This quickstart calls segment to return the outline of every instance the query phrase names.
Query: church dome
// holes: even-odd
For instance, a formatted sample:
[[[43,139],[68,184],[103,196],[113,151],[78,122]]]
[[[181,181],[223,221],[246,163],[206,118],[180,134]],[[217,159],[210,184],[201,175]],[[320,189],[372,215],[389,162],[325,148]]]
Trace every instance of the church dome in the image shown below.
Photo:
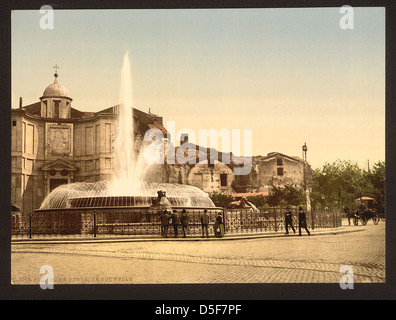
[[[68,91],[65,87],[58,83],[59,82],[55,79],[54,83],[48,86],[45,90],[43,94],[43,97],[69,97],[69,95]]]

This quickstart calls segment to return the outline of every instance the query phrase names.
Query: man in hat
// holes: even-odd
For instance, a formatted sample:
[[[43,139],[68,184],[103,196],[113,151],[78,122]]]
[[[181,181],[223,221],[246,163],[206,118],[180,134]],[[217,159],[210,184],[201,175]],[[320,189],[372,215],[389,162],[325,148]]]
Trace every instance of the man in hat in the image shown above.
[[[167,210],[165,210],[161,213],[160,217],[161,221],[161,233],[163,237],[167,237],[169,224],[169,216]]]
[[[202,215],[201,216],[201,221],[202,233],[202,237],[203,239],[206,233],[206,237],[209,238],[208,226],[209,222],[209,215],[206,208],[204,211]]]
[[[310,236],[310,233],[307,227],[307,224],[306,215],[302,207],[299,207],[299,236],[301,236],[301,228],[304,228],[309,236]]]
[[[214,227],[214,232],[216,237],[224,237],[224,227],[223,218],[221,213],[220,212],[216,218],[216,219]]]
[[[289,233],[288,227],[290,226],[295,234],[296,233],[295,229],[293,225],[293,221],[292,212],[290,208],[288,207],[286,208],[285,217],[285,226],[286,234],[290,234]]]
[[[178,226],[179,222],[178,220],[177,211],[175,210],[173,210],[173,212],[169,220],[170,224],[172,224],[174,232],[174,236],[177,237],[178,237]]]
[[[186,232],[188,225],[189,221],[189,217],[186,211],[186,209],[183,209],[181,213],[181,224],[183,233],[183,237],[186,238]]]

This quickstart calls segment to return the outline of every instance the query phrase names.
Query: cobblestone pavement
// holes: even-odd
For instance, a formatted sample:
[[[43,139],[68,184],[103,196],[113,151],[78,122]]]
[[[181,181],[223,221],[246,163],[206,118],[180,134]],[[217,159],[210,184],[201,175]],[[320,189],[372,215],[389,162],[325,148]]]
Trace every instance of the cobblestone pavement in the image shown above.
[[[53,267],[55,284],[114,284],[205,283],[339,283],[341,278],[340,269],[343,265],[352,265],[355,283],[385,283],[385,222],[375,226],[371,224],[364,226],[344,226],[345,231],[355,231],[336,234],[315,235],[315,230],[310,238],[303,233],[303,237],[291,235],[279,237],[214,241],[205,239],[198,241],[184,241],[180,239],[165,241],[81,243],[13,244],[11,260],[12,280],[13,284],[39,284],[41,276],[40,267],[47,264]]]

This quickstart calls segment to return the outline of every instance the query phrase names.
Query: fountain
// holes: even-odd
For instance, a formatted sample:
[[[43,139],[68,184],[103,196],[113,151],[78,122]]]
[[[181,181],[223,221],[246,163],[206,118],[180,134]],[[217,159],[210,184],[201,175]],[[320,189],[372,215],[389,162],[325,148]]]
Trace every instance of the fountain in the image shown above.
[[[112,180],[106,181],[72,183],[59,186],[46,197],[38,211],[44,211],[60,209],[93,208],[147,208],[149,213],[156,213],[165,207],[170,208],[215,208],[214,204],[205,192],[193,186],[167,183],[151,183],[144,181],[145,175],[149,166],[145,162],[142,150],[136,150],[135,144],[132,112],[133,102],[131,69],[128,51],[124,57],[121,78],[120,103],[118,109],[118,125],[116,135],[116,142],[114,147],[113,172]]]

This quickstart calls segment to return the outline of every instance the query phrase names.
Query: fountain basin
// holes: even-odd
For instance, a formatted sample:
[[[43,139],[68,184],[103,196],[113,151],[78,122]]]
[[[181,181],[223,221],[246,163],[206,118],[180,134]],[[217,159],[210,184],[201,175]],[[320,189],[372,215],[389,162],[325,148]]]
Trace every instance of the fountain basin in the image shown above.
[[[152,207],[156,200],[158,190],[165,191],[171,207],[179,208],[183,207],[200,208],[214,208],[215,206],[207,194],[198,188],[193,186],[168,183],[151,183],[145,182],[140,184],[137,190],[131,188],[130,195],[127,190],[118,191],[115,195],[111,181],[101,181],[92,183],[88,182],[74,183],[59,186],[49,194],[43,202],[39,210],[74,208],[107,208],[112,207],[116,208],[125,207],[132,208],[130,207],[148,208]]]

